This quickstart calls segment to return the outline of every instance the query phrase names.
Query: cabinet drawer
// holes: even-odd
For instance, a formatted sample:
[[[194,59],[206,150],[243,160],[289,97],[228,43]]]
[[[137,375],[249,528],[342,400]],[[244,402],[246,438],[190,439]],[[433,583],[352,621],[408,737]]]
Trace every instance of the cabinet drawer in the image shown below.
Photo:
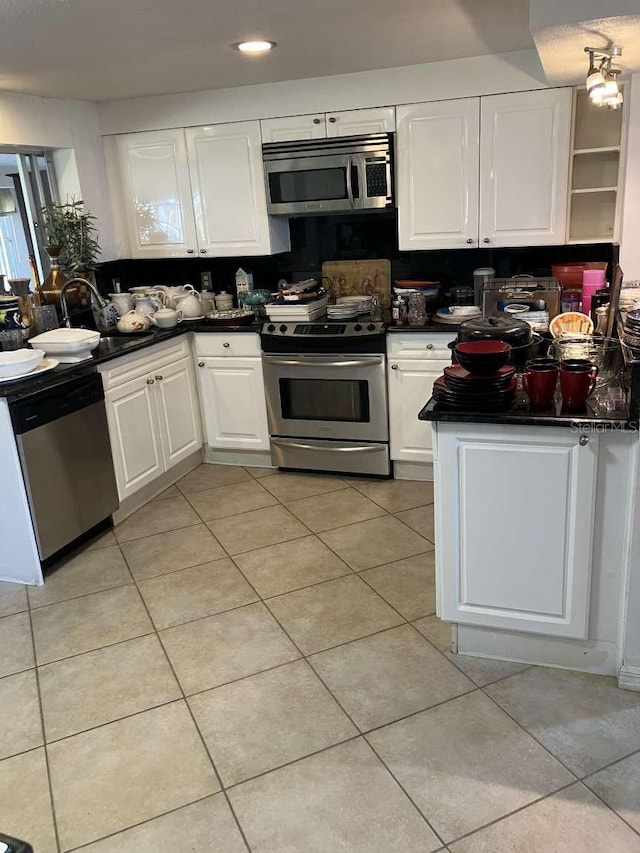
[[[145,349],[140,352],[122,356],[109,362],[104,366],[99,366],[98,370],[102,376],[103,386],[106,390],[136,378],[185,357],[190,356],[191,350],[189,335],[174,339]]]
[[[445,333],[394,333],[387,335],[387,354],[389,358],[412,358],[445,360],[450,364],[451,356],[448,344],[457,338],[455,334],[449,335]]]
[[[197,357],[235,356],[246,357],[261,355],[260,339],[257,333],[216,333],[195,334],[195,353]]]

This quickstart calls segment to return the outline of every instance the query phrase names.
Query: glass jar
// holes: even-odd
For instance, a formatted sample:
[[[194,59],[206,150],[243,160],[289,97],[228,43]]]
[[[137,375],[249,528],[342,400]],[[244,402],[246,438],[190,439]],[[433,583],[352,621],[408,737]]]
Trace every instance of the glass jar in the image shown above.
[[[410,293],[408,301],[408,317],[409,325],[416,326],[422,326],[426,323],[428,316],[426,308],[426,296],[422,293]]]

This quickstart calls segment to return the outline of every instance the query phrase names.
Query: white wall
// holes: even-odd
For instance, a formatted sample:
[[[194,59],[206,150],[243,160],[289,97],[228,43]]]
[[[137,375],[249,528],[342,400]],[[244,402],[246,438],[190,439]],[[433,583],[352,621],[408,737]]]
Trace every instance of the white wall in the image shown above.
[[[0,146],[48,148],[59,149],[55,164],[60,170],[61,195],[64,200],[67,194],[83,198],[87,207],[97,218],[97,225],[104,261],[114,257],[114,248],[111,207],[107,187],[105,162],[96,106],[90,103],[70,100],[52,99],[9,93],[0,93]]]
[[[536,51],[529,50],[396,68],[200,92],[109,101],[97,104],[101,131],[104,135],[138,131],[246,120],[252,119],[446,99],[542,88],[547,88]]]
[[[627,157],[622,214],[621,248],[620,263],[626,280],[640,280],[640,73],[633,75],[625,103],[623,109],[628,110],[628,138],[626,147]]]

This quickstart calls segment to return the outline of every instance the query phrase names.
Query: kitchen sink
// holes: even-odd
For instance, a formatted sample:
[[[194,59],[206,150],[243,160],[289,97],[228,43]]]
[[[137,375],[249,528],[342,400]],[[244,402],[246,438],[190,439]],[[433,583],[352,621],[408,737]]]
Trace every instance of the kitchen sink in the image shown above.
[[[102,336],[97,348],[93,352],[94,355],[103,355],[123,350],[138,344],[141,340],[150,338],[149,333],[140,333],[141,334],[117,335],[108,335]]]

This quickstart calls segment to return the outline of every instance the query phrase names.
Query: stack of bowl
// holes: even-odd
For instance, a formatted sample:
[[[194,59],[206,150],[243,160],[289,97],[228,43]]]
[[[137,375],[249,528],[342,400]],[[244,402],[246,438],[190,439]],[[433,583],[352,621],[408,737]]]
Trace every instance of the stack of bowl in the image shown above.
[[[442,377],[438,378],[434,384],[433,395],[437,402],[444,404],[448,407],[473,411],[492,411],[507,408],[513,401],[517,385],[515,374],[515,367],[507,364],[511,353],[511,345],[500,341],[480,340],[456,344],[455,348],[456,364],[446,368]]]
[[[640,308],[626,313],[624,321],[623,342],[634,351],[634,356],[640,357]]]

